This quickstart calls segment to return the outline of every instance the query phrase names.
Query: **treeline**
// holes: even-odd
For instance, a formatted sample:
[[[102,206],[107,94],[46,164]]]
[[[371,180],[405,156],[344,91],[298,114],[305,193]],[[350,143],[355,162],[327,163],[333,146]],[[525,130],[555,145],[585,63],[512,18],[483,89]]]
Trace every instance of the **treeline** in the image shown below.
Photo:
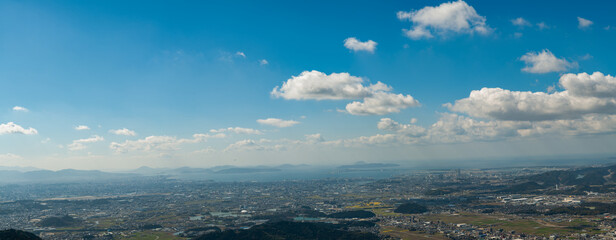
[[[32,233],[24,231],[13,229],[9,229],[7,230],[0,230],[0,239],[5,240],[41,240],[41,238]]]
[[[613,166],[592,168],[584,168],[575,170],[557,171],[551,171],[524,178],[523,180],[527,180],[544,183],[544,185],[553,185],[557,184],[572,185],[602,185],[608,182],[616,180],[612,176],[612,172],[616,171],[616,165]]]
[[[336,218],[340,219],[351,218],[371,218],[376,216],[373,212],[362,210],[344,211],[330,214],[326,214],[322,212],[303,207],[292,211],[284,212],[272,215],[259,215],[251,217],[254,219],[266,219],[272,221],[291,221],[294,217],[301,216],[311,218]]]
[[[573,206],[567,207],[558,207],[550,210],[545,214],[549,215],[558,214],[581,215],[595,215],[607,213],[616,214],[616,203],[602,203],[592,202],[590,203],[584,203],[579,206],[571,207]]]
[[[354,211],[346,211],[334,213],[327,215],[327,217],[332,218],[369,218],[377,216],[372,212],[363,210],[356,210]]]
[[[235,239],[240,240],[251,239],[262,239],[266,240],[283,239],[287,239],[306,240],[310,239],[331,240],[376,240],[380,238],[375,234],[364,232],[345,231],[337,228],[338,226],[334,224],[322,223],[291,222],[287,221],[282,221],[258,225],[246,230],[227,230],[220,232],[214,232],[195,238],[198,240],[220,240]]]
[[[412,202],[408,203],[406,203],[402,204],[393,211],[396,213],[413,214],[417,214],[427,212],[428,210],[428,208],[422,205]]]
[[[42,219],[39,223],[40,226],[45,227],[69,227],[78,225],[82,222],[79,220],[67,215],[60,217],[50,217]]]

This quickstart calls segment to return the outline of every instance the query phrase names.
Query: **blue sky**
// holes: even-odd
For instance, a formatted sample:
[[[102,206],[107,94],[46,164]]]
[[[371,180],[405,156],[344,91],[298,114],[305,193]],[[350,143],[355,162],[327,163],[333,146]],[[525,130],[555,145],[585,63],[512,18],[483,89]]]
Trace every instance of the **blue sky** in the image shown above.
[[[340,164],[358,161],[383,162],[408,162],[428,160],[614,154],[616,123],[616,67],[614,41],[616,37],[616,18],[611,12],[614,3],[602,1],[406,1],[344,1],[332,2],[262,1],[176,2],[152,1],[0,1],[0,84],[0,165],[49,168],[112,169],[131,168],[145,165],[157,167],[279,164],[283,163]]]

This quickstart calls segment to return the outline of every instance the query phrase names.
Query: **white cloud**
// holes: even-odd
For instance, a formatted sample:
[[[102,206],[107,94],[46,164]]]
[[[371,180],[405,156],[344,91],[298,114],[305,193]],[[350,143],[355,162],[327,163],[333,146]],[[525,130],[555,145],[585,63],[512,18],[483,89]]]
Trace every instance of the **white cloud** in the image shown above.
[[[346,111],[351,114],[356,115],[382,115],[392,113],[398,113],[402,109],[419,106],[419,102],[409,95],[397,94],[386,92],[379,91],[381,92],[375,92],[371,97],[364,98],[363,102],[356,101],[349,103],[346,107]]]
[[[321,135],[320,133],[315,133],[317,134],[311,134],[305,135],[305,141],[308,143],[320,143],[325,141],[325,140]]]
[[[268,65],[269,63],[266,59],[262,59],[259,61],[260,65]]]
[[[427,129],[411,124],[401,124],[388,118],[382,118],[376,126],[381,130],[388,131],[393,133],[359,137],[326,142],[322,144],[339,145],[350,147],[359,147],[373,145],[389,146],[415,144],[434,144],[485,141],[494,141],[510,139],[518,139],[543,136],[573,136],[595,134],[611,134],[616,133],[616,115],[589,114],[577,119],[568,119],[537,121],[479,120],[453,113],[443,113],[439,119]]]
[[[585,29],[589,27],[593,24],[593,22],[587,19],[581,18],[582,17],[577,17],[578,23],[578,28],[581,29]]]
[[[210,146],[207,147],[199,150],[197,150],[192,153],[201,154],[208,154],[216,152],[217,150],[213,148]]]
[[[541,30],[542,30],[550,28],[545,22],[540,22],[536,24],[540,31]]]
[[[269,125],[274,126],[280,128],[290,127],[300,123],[300,122],[292,120],[286,120],[275,118],[268,118],[266,119],[258,119],[257,122],[264,125]]]
[[[587,53],[587,54],[584,55],[579,58],[582,60],[589,60],[595,57],[593,57],[593,56]]]
[[[531,24],[530,22],[525,19],[521,17],[517,17],[519,18],[513,19],[512,18],[511,23],[516,26],[521,27],[530,26]]]
[[[113,142],[109,145],[111,149],[117,152],[140,151],[163,150],[176,150],[180,143],[176,137],[168,136],[149,136],[142,139],[134,140],[127,140],[122,143]]]
[[[0,124],[0,135],[9,134],[17,134],[34,135],[39,133],[36,129],[32,128],[31,127],[26,129],[19,125],[12,122],[7,122],[9,123]]]
[[[395,94],[390,92],[392,88],[381,82],[366,86],[362,78],[353,76],[348,73],[333,73],[329,75],[318,71],[304,71],[298,76],[294,76],[283,83],[281,87],[276,87],[272,90],[271,95],[280,98],[298,100],[325,100],[360,99],[364,102],[355,101],[346,105],[346,112],[357,115],[375,115],[391,113],[396,113],[405,108],[419,106],[419,102],[409,95]]]
[[[405,135],[416,137],[424,136],[427,132],[425,128],[413,124],[417,119],[411,120],[411,124],[401,124],[389,118],[382,118],[377,125],[377,128],[381,130],[391,131],[399,133]]]
[[[14,111],[29,112],[29,109],[26,108],[21,106],[15,106],[11,109]]]
[[[285,146],[280,144],[272,145],[266,145],[267,143],[271,143],[271,140],[265,139],[261,139],[256,141],[251,139],[244,139],[246,140],[241,140],[231,144],[223,150],[226,152],[233,151],[276,151],[285,150],[286,148]]]
[[[598,71],[590,75],[586,73],[574,74],[566,74],[560,77],[559,82],[564,91],[550,93],[513,91],[497,88],[484,88],[472,91],[469,97],[455,101],[455,105],[445,104],[450,110],[468,114],[475,117],[503,120],[523,120],[534,121],[560,119],[570,119],[579,118],[586,114],[609,114],[616,113],[616,82],[612,76],[603,74]]]
[[[5,153],[7,154],[0,154],[0,160],[17,160],[22,159],[22,157],[18,155],[10,153]]]
[[[532,122],[530,121],[502,121],[498,120],[486,121],[480,121],[467,117],[449,113],[442,115],[438,122],[432,125],[428,134],[428,141],[435,142],[456,142],[487,141],[527,137],[550,135],[567,136],[614,133],[616,132],[616,115],[606,115],[594,114],[586,115],[578,119],[570,119],[552,120]]]
[[[116,135],[131,136],[136,136],[136,132],[132,130],[130,130],[126,128],[121,128],[123,129],[117,129],[113,130],[113,129],[108,132],[112,133]]]
[[[80,131],[83,130],[90,130],[90,128],[88,126],[84,125],[78,125],[80,126],[76,126],[75,129],[76,130]]]
[[[85,143],[92,143],[97,142],[104,141],[104,138],[100,136],[96,135],[93,136],[89,138],[81,139],[74,140],[71,144],[67,145],[67,148],[72,151],[81,150],[86,148]]]
[[[362,136],[354,138],[347,139],[343,139],[323,142],[322,144],[327,145],[339,146],[350,147],[358,147],[379,145],[382,146],[390,146],[400,144],[411,144],[410,138],[397,134],[379,134],[371,136]]]
[[[359,51],[366,51],[372,53],[375,51],[377,44],[375,41],[370,40],[363,42],[362,42],[354,37],[351,37],[344,40],[344,46],[348,49],[356,52]]]
[[[561,77],[559,82],[561,86],[571,93],[571,95],[585,97],[609,98],[616,99],[616,78],[612,76],[604,74],[600,72],[596,72],[591,75],[586,73],[574,74],[566,74]]]
[[[412,39],[433,38],[435,34],[445,36],[449,34],[470,34],[477,33],[485,35],[490,32],[490,28],[486,24],[486,18],[476,13],[475,9],[462,0],[444,3],[436,7],[428,6],[421,9],[409,12],[401,11],[397,13],[398,20],[407,20],[413,23],[412,28],[403,30],[408,37]]]
[[[246,58],[246,57],[245,53],[244,53],[240,51],[238,51],[237,53],[236,51],[236,56],[243,57],[241,58]]]
[[[480,121],[467,117],[449,113],[446,113],[441,115],[440,119],[429,128],[427,140],[431,142],[439,142],[443,143],[458,142],[467,142],[480,140],[481,141],[501,139],[508,137],[513,137],[518,135],[517,131],[520,129],[530,128],[531,124],[527,122],[505,121]]]
[[[540,52],[529,52],[524,55],[519,59],[524,62],[525,62],[526,66],[521,71],[532,73],[538,73],[561,72],[566,71],[566,70],[577,67],[577,62],[570,62],[563,58],[561,59],[555,57],[549,50],[546,49]]]
[[[271,93],[272,96],[286,99],[301,100],[329,100],[352,99],[359,99],[370,96],[374,88],[388,88],[383,83],[379,82],[375,85],[365,86],[361,83],[365,81],[359,77],[352,76],[348,73],[333,73],[329,75],[318,71],[304,71],[298,76],[293,76],[289,79],[280,87],[275,87]]]
[[[145,152],[158,151],[169,151],[178,150],[182,144],[192,144],[197,143],[204,142],[212,138],[223,138],[227,136],[223,133],[218,133],[213,135],[200,133],[192,134],[192,138],[179,138],[171,136],[149,136],[142,139],[134,140],[127,140],[121,143],[116,142],[112,142],[109,147],[113,150],[119,153],[122,153],[134,151],[141,151]]]
[[[263,133],[259,130],[249,128],[235,127],[227,127],[229,128],[215,129],[211,129],[210,131],[211,133],[215,133],[232,132],[238,134],[254,134],[258,135]]]
[[[246,140],[241,140],[231,144],[225,149],[225,151],[238,150],[263,150],[264,148],[256,142],[254,140],[248,139],[244,139]]]

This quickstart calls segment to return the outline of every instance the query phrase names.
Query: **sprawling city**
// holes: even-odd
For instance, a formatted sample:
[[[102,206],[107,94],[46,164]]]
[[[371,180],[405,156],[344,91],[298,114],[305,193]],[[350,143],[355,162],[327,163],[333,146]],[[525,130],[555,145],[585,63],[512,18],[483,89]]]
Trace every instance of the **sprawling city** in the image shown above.
[[[235,236],[260,236],[255,231],[274,231],[280,237],[287,239],[310,239],[311,237],[296,235],[298,226],[287,226],[292,232],[285,232],[284,224],[301,224],[337,232],[348,239],[609,239],[616,238],[616,165],[606,166],[417,170],[402,174],[394,169],[400,167],[394,164],[368,164],[364,163],[332,169],[329,178],[306,180],[215,182],[211,180],[190,180],[169,176],[128,176],[123,180],[106,180],[65,183],[12,184],[0,187],[2,194],[0,209],[1,229],[18,229],[32,233],[44,239],[228,239],[231,233]],[[341,172],[397,172],[396,177],[363,177],[357,178],[339,177]],[[220,173],[236,175],[252,174],[258,171],[245,169],[243,173]],[[204,169],[182,169],[194,173]]]

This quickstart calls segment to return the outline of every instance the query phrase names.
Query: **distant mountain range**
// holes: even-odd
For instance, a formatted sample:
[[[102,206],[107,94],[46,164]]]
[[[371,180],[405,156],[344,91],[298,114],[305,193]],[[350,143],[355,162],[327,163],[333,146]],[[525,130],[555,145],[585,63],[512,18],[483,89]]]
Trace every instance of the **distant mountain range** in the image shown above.
[[[517,181],[518,183],[497,191],[500,193],[531,193],[540,192],[558,194],[583,194],[587,192],[613,192],[616,187],[616,165],[611,165],[613,166],[577,168],[566,170],[549,171],[544,173],[519,178]]]
[[[616,183],[616,165],[603,167],[595,167],[558,171],[552,171],[528,177],[528,180],[548,185],[554,185],[558,184],[563,185],[602,185],[608,183]]]
[[[378,169],[387,168],[397,167],[401,166],[397,164],[385,163],[369,163],[360,162],[350,165],[343,165],[338,167],[338,169]]]
[[[295,173],[322,173],[334,169],[355,170],[359,169],[364,170],[390,168],[400,166],[396,164],[376,163],[365,163],[361,162],[351,165],[343,165],[338,167],[332,166],[333,167],[314,166],[303,164],[298,165],[286,164],[275,166],[265,166],[241,167],[230,165],[226,165],[209,168],[193,168],[189,167],[171,168],[155,168],[144,166],[133,170],[118,172],[107,172],[95,170],[80,170],[68,169],[56,171],[35,169],[36,168],[4,168],[0,167],[0,184],[31,183],[57,183],[76,182],[97,181],[120,180],[143,177],[150,177],[159,176],[178,179],[198,179],[202,180],[215,179],[227,180],[232,179],[246,180],[252,176],[272,174],[282,174],[284,178],[293,178]]]

